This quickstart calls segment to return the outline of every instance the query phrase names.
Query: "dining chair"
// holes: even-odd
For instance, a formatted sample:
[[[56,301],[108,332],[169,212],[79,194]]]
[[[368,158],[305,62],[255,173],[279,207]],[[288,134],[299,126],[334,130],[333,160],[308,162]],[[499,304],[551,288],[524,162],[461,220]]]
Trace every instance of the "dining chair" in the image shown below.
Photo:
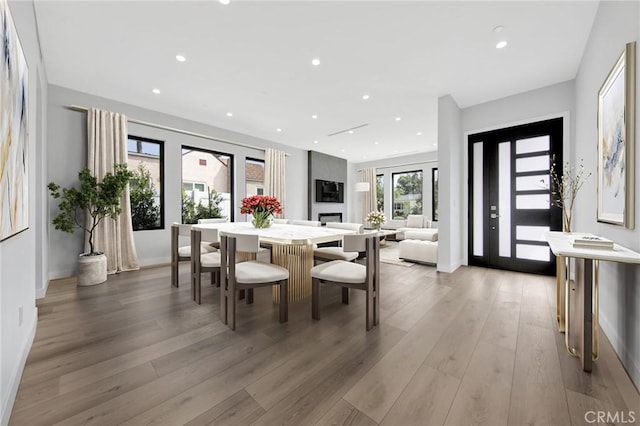
[[[379,323],[379,299],[380,295],[379,258],[380,241],[374,234],[350,234],[344,236],[344,250],[350,252],[366,252],[365,265],[341,260],[336,260],[320,264],[311,268],[312,284],[312,319],[320,320],[320,304],[321,284],[330,284],[342,286],[342,304],[349,304],[349,289],[365,290],[366,296],[366,330],[368,331]]]
[[[292,221],[288,219],[278,218],[274,218],[273,221],[274,224],[290,224],[291,222]]]
[[[253,260],[236,263],[236,252],[258,253],[260,248],[258,235],[224,232],[220,237],[221,254],[221,269],[220,316],[223,323],[228,324],[231,329],[235,331],[236,321],[236,307],[237,291],[242,290],[247,290],[247,304],[253,302],[253,289],[259,287],[279,285],[279,323],[288,322],[288,291],[289,271],[285,268],[269,263]]]
[[[358,258],[359,254],[358,252],[353,252],[345,251],[342,246],[334,246],[316,247],[313,252],[314,262],[319,261],[326,262],[335,260],[354,261]],[[326,228],[353,230],[356,233],[362,233],[365,225],[358,223],[327,222]]]
[[[292,225],[307,226],[316,227],[320,227],[322,222],[318,221],[306,220],[292,220],[291,223]]]
[[[171,226],[171,285],[174,287],[179,287],[179,282],[178,278],[179,272],[179,262],[191,260],[191,243],[180,247],[180,239],[190,239],[190,233],[192,225],[188,224],[174,223]],[[207,253],[216,251],[215,247],[211,246],[209,242],[203,241],[200,248],[200,253]]]
[[[215,252],[202,253],[198,256],[191,256],[191,294],[192,298],[196,303],[201,304],[201,274],[207,272],[211,272],[211,285],[216,284],[220,286],[221,253],[217,251]],[[195,225],[191,228],[191,238],[192,254],[200,246],[202,241],[214,242],[218,242],[218,230],[214,228],[206,228]]]
[[[198,219],[198,224],[217,223],[226,223],[228,222],[228,218],[200,218],[202,219]]]

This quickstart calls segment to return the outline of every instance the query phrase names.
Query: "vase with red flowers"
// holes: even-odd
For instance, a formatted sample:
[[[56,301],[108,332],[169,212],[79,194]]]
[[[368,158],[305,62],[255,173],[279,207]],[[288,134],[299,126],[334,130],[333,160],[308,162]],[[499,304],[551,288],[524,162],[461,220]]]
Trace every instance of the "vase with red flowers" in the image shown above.
[[[255,228],[267,228],[271,226],[273,219],[273,214],[282,214],[282,207],[277,198],[265,195],[255,195],[243,199],[240,212],[243,214],[249,214],[253,215],[252,224]]]

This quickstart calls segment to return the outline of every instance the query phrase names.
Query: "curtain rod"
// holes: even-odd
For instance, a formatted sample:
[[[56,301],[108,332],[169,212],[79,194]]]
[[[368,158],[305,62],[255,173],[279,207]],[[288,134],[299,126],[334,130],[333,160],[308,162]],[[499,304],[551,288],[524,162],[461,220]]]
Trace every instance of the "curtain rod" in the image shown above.
[[[424,161],[421,161],[409,163],[406,163],[394,165],[379,167],[374,167],[376,170],[379,169],[393,168],[398,167],[414,165],[426,163],[436,163],[439,161],[437,160],[428,160]],[[361,171],[364,169],[360,168],[362,169],[358,169],[355,171]]]
[[[162,125],[127,117],[127,121],[133,123],[165,130],[214,141],[230,144],[247,148],[265,151],[265,148],[241,143],[223,139],[203,134],[180,129]],[[89,108],[76,105],[70,105],[68,108],[72,110],[83,112],[88,112]],[[285,151],[286,157],[291,155]]]

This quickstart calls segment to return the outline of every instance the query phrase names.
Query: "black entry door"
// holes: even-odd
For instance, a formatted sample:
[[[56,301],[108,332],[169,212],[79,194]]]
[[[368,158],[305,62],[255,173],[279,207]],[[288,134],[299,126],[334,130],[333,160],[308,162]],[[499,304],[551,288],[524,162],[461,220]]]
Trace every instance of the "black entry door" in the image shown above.
[[[558,118],[469,136],[469,264],[494,268],[551,275],[555,274],[555,260],[542,236],[548,230],[561,230],[561,210],[551,205],[549,168],[554,157],[558,174],[562,169],[562,118]]]

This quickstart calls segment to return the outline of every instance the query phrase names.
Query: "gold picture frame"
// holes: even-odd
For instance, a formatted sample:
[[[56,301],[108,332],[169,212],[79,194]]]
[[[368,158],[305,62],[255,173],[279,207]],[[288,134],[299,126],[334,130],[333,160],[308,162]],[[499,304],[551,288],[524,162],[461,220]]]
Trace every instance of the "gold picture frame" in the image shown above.
[[[626,43],[625,48],[605,80],[598,94],[598,141],[597,172],[598,178],[597,221],[633,229],[635,225],[635,111],[636,103],[636,42]]]

